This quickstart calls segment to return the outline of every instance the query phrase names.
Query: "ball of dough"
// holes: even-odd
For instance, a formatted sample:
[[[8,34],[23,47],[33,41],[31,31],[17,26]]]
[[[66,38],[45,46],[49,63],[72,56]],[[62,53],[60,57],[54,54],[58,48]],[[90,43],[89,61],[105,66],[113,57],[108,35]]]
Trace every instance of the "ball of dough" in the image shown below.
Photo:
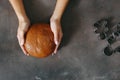
[[[54,36],[52,32],[49,24],[32,24],[34,25],[30,26],[30,28],[26,34],[26,38],[24,46],[26,50],[30,55],[35,57],[40,58],[46,57],[53,53],[54,50],[56,45],[55,46],[54,40]]]

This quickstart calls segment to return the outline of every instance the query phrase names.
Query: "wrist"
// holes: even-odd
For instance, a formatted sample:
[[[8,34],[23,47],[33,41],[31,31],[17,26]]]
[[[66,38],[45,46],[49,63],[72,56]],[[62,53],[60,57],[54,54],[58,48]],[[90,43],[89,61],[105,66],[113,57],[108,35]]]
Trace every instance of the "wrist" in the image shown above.
[[[21,23],[25,23],[30,24],[30,20],[28,18],[24,18],[22,19],[18,19],[18,22]]]
[[[18,16],[18,21],[21,22],[30,22],[27,16]]]
[[[61,18],[55,17],[51,17],[50,20],[50,22],[59,22],[60,24]]]

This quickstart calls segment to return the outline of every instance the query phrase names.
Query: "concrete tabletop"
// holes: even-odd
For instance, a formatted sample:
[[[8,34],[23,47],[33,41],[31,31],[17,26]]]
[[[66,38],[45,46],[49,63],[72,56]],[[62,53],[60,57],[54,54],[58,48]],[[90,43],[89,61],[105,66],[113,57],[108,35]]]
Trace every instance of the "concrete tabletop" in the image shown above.
[[[62,41],[60,48],[57,54],[56,55],[41,59],[35,58],[29,56],[25,56],[19,46],[16,35],[17,33],[18,22],[17,17],[15,13],[8,0],[0,0],[0,80],[120,80],[120,54],[115,54],[111,56],[106,56],[103,51],[103,49],[107,46],[107,42],[104,40],[99,40],[97,35],[94,33],[93,24],[100,19],[106,17],[113,16],[114,18],[114,23],[118,23],[120,20],[120,0],[70,0],[70,1],[63,15],[61,23],[62,24],[63,34],[64,35]],[[31,23],[44,22],[49,22],[49,19],[52,14],[53,11],[55,6],[56,0],[24,0],[25,9],[28,16],[31,21]]]

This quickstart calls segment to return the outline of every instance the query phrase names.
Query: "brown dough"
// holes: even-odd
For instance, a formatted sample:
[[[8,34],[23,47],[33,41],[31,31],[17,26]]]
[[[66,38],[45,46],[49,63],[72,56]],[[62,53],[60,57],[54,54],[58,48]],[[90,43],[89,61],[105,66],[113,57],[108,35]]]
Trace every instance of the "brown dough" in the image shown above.
[[[55,46],[54,40],[54,36],[52,32],[49,24],[35,24],[33,25],[32,25],[26,34],[26,38],[24,46],[27,52],[32,56],[40,58],[46,57],[50,55],[54,51],[56,44]]]

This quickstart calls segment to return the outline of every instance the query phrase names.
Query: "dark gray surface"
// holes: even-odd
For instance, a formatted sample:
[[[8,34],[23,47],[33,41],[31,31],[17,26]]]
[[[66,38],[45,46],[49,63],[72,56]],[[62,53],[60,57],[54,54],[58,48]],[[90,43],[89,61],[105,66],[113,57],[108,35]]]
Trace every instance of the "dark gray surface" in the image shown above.
[[[120,21],[120,0],[70,0],[70,2],[63,16],[62,20],[62,24],[64,35],[61,49],[59,50],[57,55],[48,57],[43,59],[39,59],[31,57],[28,57],[24,55],[19,46],[17,40],[16,35],[18,23],[17,18],[10,4],[7,0],[0,0],[0,80],[120,80],[120,54],[116,54],[109,57],[105,55],[104,56],[103,50],[106,45],[107,45],[106,41],[102,41],[98,39],[97,35],[93,33],[93,24],[98,20],[104,17],[109,16],[113,16],[116,23]],[[48,22],[51,15],[54,9],[55,3],[56,0],[24,0],[24,2],[27,14],[29,17],[32,23],[41,22]]]

